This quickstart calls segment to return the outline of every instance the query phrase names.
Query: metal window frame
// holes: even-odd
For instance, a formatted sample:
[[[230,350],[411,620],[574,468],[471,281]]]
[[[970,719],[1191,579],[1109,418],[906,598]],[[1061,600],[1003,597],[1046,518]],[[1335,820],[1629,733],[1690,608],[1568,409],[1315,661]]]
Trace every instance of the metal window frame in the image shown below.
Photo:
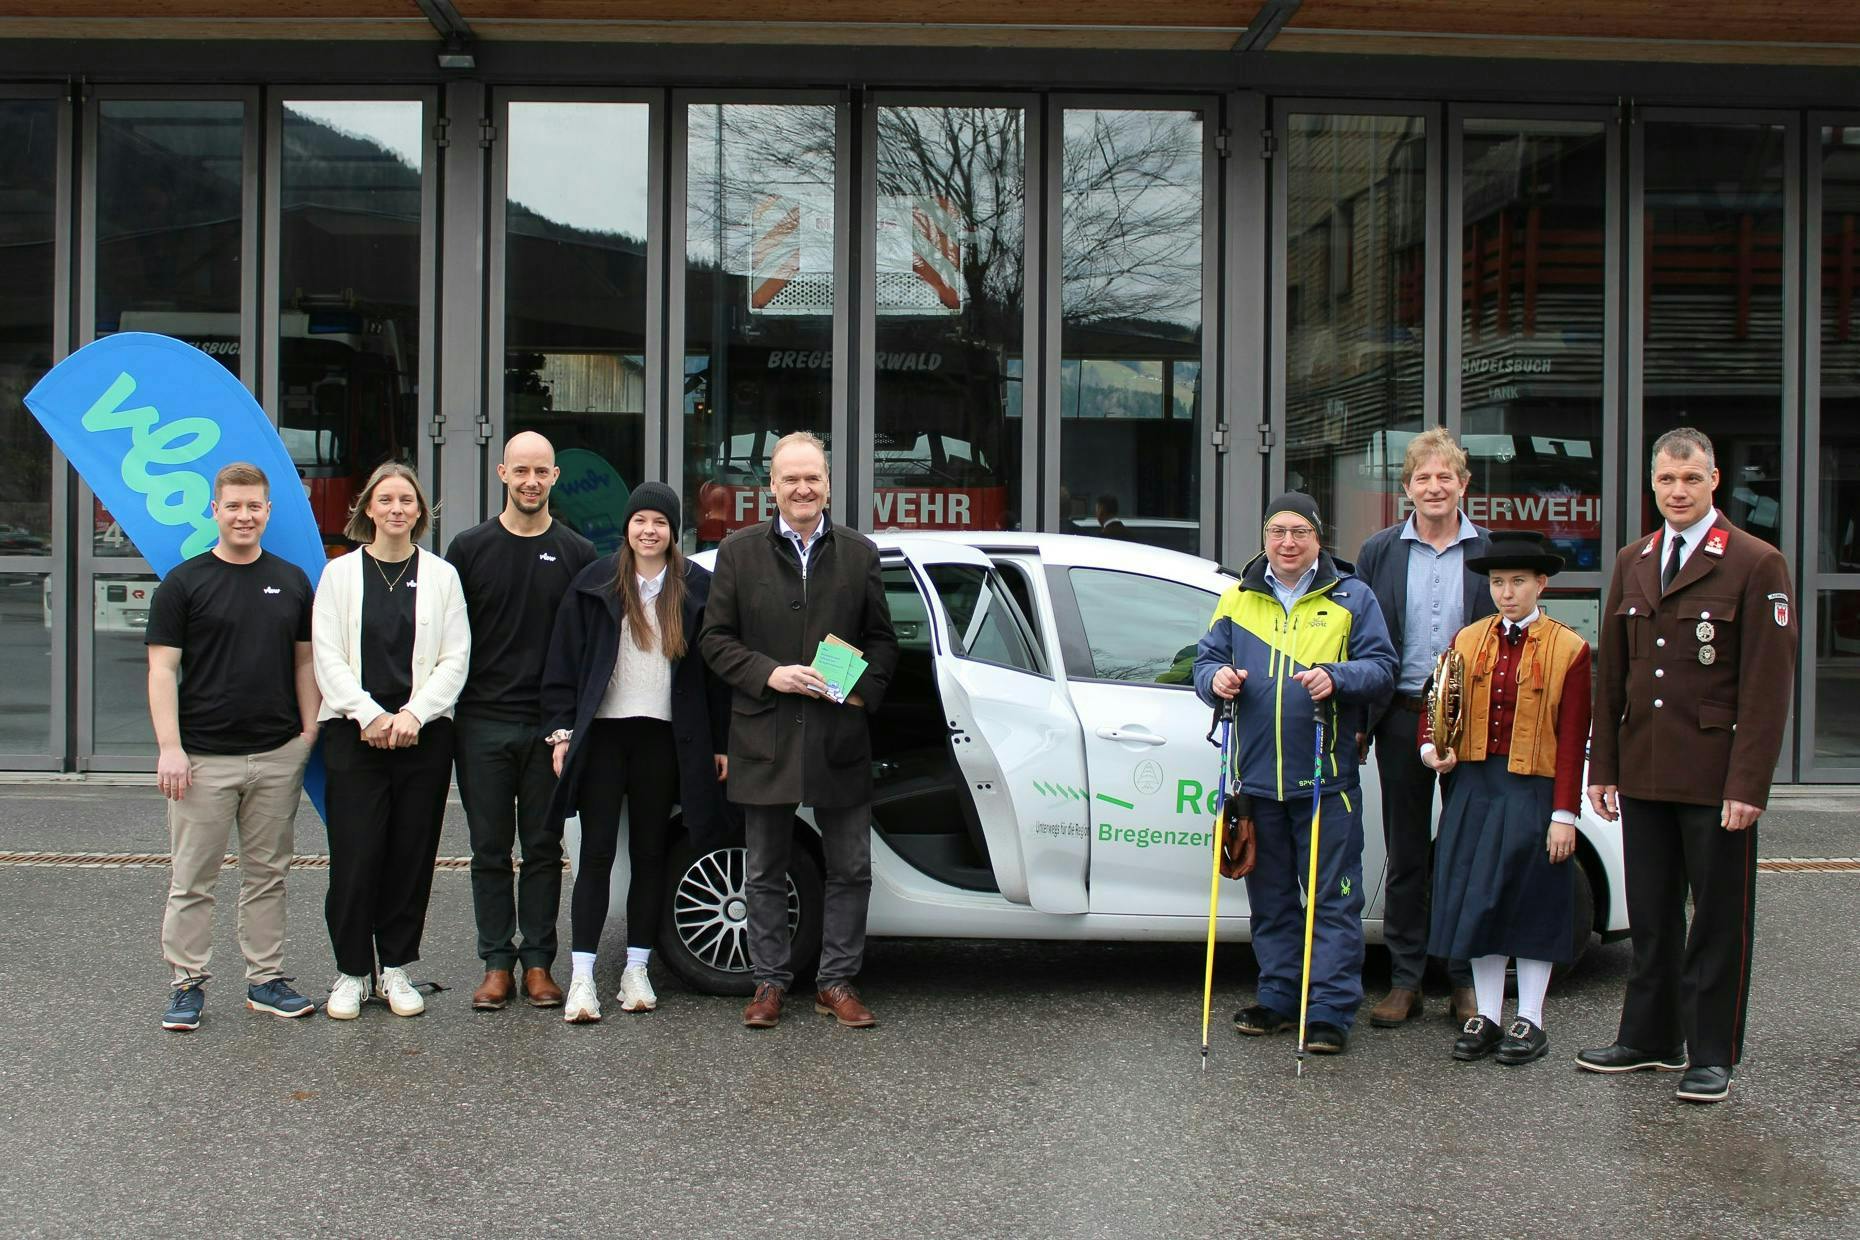
[[[1213,433],[1224,422],[1226,393],[1223,378],[1222,286],[1223,162],[1220,146],[1224,117],[1222,96],[1214,94],[1107,93],[1101,92],[1054,92],[1047,96],[1043,135],[1044,241],[1041,292],[1044,305],[1041,361],[1042,479],[1039,531],[1067,532],[1059,512],[1063,439],[1060,406],[1064,337],[1062,277],[1064,120],[1068,111],[1176,112],[1197,114],[1201,124],[1201,278],[1199,403],[1196,436],[1198,550],[1210,559],[1215,553],[1221,518],[1216,508],[1218,459]]]
[[[1225,99],[1228,149],[1221,245],[1224,313],[1224,416],[1216,429],[1225,432],[1216,460],[1224,459],[1215,503],[1220,519],[1214,558],[1225,561],[1250,558],[1250,549],[1261,545],[1262,509],[1268,497],[1265,491],[1270,456],[1268,337],[1270,319],[1272,228],[1270,161],[1260,143],[1269,129],[1269,102],[1264,94],[1244,91],[1230,94]]]
[[[859,419],[854,484],[861,501],[859,523],[874,515],[877,402],[877,245],[876,240],[878,115],[884,108],[978,108],[1019,109],[1022,116],[1023,167],[1022,402],[1018,511],[1024,528],[1030,515],[1038,511],[1041,367],[1037,365],[1040,315],[1037,294],[1043,283],[1037,232],[1045,197],[1041,176],[1044,126],[1042,96],[1026,92],[875,90],[864,93],[859,119],[862,155],[860,173],[862,243],[858,276],[859,286],[857,382]]]
[[[270,346],[277,340],[281,319],[282,109],[291,102],[402,102],[422,104],[421,231],[418,301],[420,319],[416,414],[416,470],[429,487],[438,483],[439,445],[434,440],[434,398],[439,330],[437,298],[440,152],[436,136],[440,102],[438,86],[395,87],[370,85],[348,88],[314,85],[280,84],[265,91],[264,236],[263,286],[260,299],[261,338]],[[279,422],[279,348],[265,347],[259,398],[274,426]],[[437,548],[438,521],[426,540]]]
[[[1803,125],[1801,112],[1772,109],[1730,109],[1650,106],[1633,111],[1628,136],[1625,318],[1627,329],[1624,474],[1620,515],[1624,546],[1650,531],[1632,528],[1649,467],[1645,451],[1644,368],[1647,329],[1644,286],[1646,127],[1648,123],[1779,127],[1783,138],[1783,236],[1781,378],[1778,395],[1782,482],[1782,551],[1796,581],[1804,580],[1802,552],[1803,337],[1804,313],[1803,292]],[[1812,680],[1804,660],[1798,659],[1790,722],[1774,777],[1780,782],[1794,781],[1804,730],[1812,726],[1803,690]],[[1809,647],[1804,616],[1803,649]]]
[[[1801,502],[1802,551],[1797,592],[1800,630],[1797,777],[1803,783],[1860,783],[1860,756],[1846,761],[1818,759],[1815,746],[1820,692],[1814,665],[1819,647],[1820,601],[1823,592],[1860,590],[1860,572],[1822,572],[1820,524],[1812,515],[1818,511],[1822,475],[1820,453],[1822,425],[1822,323],[1823,173],[1821,132],[1824,127],[1860,127],[1860,112],[1809,112],[1802,127],[1802,270],[1800,308],[1801,376],[1803,436]]]
[[[686,346],[687,220],[689,168],[689,108],[704,105],[827,106],[835,108],[834,225],[835,238],[830,429],[832,450],[829,465],[830,510],[838,519],[859,505],[846,446],[851,443],[851,326],[849,319],[853,273],[849,270],[853,200],[851,167],[854,121],[849,91],[797,90],[678,89],[671,92],[666,120],[669,126],[669,158],[666,165],[667,209],[664,223],[666,283],[666,304],[664,320],[665,376],[664,479],[685,504],[688,528],[695,529],[695,496],[683,496],[683,384]]]
[[[1271,190],[1271,230],[1269,323],[1270,424],[1273,447],[1269,460],[1269,491],[1274,495],[1283,492],[1289,446],[1286,408],[1289,323],[1287,307],[1289,176],[1285,162],[1289,157],[1288,118],[1301,115],[1417,118],[1423,121],[1426,144],[1425,171],[1423,297],[1423,424],[1432,426],[1442,422],[1443,295],[1441,285],[1446,105],[1438,101],[1377,100],[1285,95],[1272,97],[1269,125],[1277,143]]]
[[[500,446],[508,437],[505,385],[501,378],[507,349],[509,164],[511,153],[511,104],[552,103],[647,107],[646,188],[647,197],[646,274],[643,353],[644,393],[641,481],[666,479],[666,428],[673,415],[665,399],[668,385],[664,341],[667,249],[665,243],[666,120],[669,106],[666,91],[522,87],[492,91],[488,113],[496,129],[489,169],[489,209],[487,219],[488,309],[484,325],[486,440],[480,483],[483,502],[477,515],[483,520],[501,509],[500,485],[496,476]]]
[[[1603,315],[1600,468],[1602,493],[1601,549],[1597,570],[1558,573],[1555,597],[1567,597],[1566,591],[1592,591],[1599,605],[1609,577],[1608,567],[1622,543],[1618,535],[1621,503],[1619,477],[1608,467],[1621,432],[1620,374],[1613,360],[1619,356],[1621,325],[1620,300],[1612,295],[1622,258],[1619,180],[1622,154],[1619,110],[1604,106],[1513,105],[1489,104],[1450,104],[1446,119],[1445,223],[1440,258],[1443,271],[1439,330],[1445,353],[1441,371],[1445,426],[1463,441],[1463,317],[1464,277],[1462,255],[1464,224],[1464,130],[1467,121],[1529,124],[1535,121],[1599,122],[1606,142],[1604,183]]]
[[[0,555],[0,573],[29,574],[46,578],[51,593],[49,687],[46,745],[41,750],[0,753],[0,769],[52,771],[64,770],[74,755],[71,704],[73,659],[71,537],[71,490],[73,475],[62,452],[48,441],[50,468],[49,516],[52,549],[44,555]],[[50,277],[51,356],[56,363],[72,352],[75,162],[73,157],[76,112],[65,89],[49,85],[8,85],[0,93],[0,102],[50,102],[57,125],[53,158],[53,261]]]
[[[74,271],[77,289],[76,343],[79,348],[96,340],[98,214],[97,173],[101,103],[108,100],[240,102],[243,106],[241,192],[240,356],[238,374],[241,383],[252,391],[261,368],[253,359],[271,356],[257,338],[259,281],[260,199],[259,132],[262,124],[261,95],[254,87],[113,84],[91,88],[83,102],[79,173],[81,193],[76,204],[79,234]],[[68,600],[70,613],[65,631],[75,635],[75,770],[140,772],[152,770],[156,754],[97,753],[95,583],[101,578],[157,576],[144,556],[99,556],[89,515],[96,498],[88,485],[65,469],[71,497],[67,527],[75,572]]]

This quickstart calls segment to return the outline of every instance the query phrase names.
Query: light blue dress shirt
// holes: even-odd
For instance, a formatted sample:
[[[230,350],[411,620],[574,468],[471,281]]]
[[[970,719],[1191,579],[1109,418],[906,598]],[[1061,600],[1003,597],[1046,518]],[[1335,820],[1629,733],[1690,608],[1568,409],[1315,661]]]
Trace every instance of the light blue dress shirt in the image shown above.
[[[807,578],[811,551],[820,541],[827,531],[829,523],[826,513],[823,511],[813,534],[805,539],[791,527],[784,517],[777,514],[778,531],[795,546],[799,555],[800,567],[804,584]]]
[[[1413,514],[1409,517],[1399,538],[1408,546],[1406,593],[1401,664],[1395,691],[1411,696],[1420,694],[1439,657],[1465,622],[1463,575],[1465,558],[1464,544],[1478,536],[1472,523],[1462,511],[1457,539],[1441,552],[1419,536]]]
[[[1294,585],[1288,586],[1281,582],[1277,575],[1269,566],[1266,578],[1275,595],[1288,615],[1298,599],[1312,587],[1316,574],[1315,562],[1299,579]]]

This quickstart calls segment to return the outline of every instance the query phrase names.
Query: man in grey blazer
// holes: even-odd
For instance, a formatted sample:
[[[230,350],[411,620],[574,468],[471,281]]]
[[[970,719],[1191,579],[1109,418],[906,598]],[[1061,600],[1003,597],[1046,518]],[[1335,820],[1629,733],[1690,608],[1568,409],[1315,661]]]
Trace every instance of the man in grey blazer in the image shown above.
[[[786,880],[797,807],[812,806],[827,865],[816,1009],[856,1028],[876,1023],[851,984],[861,968],[870,889],[871,749],[867,718],[877,710],[898,657],[875,544],[855,530],[827,517],[828,466],[822,441],[805,431],[782,437],[769,460],[778,516],[732,533],[719,547],[699,646],[707,664],[733,691],[729,743],[729,800],[744,807],[748,858],[746,890],[756,993],[744,1012],[745,1026],[764,1029],[778,1023],[784,994],[792,982]],[[844,703],[836,702],[812,662],[819,644],[830,634],[860,649],[868,665]]]
[[[1486,552],[1488,531],[1470,521],[1460,509],[1470,475],[1466,453],[1443,426],[1419,434],[1407,447],[1400,481],[1414,510],[1406,520],[1372,534],[1359,553],[1355,569],[1375,594],[1400,657],[1395,694],[1381,711],[1370,714],[1368,735],[1359,738],[1359,748],[1373,738],[1377,748],[1387,860],[1384,906],[1384,938],[1391,957],[1391,989],[1370,1012],[1371,1025],[1392,1028],[1421,1013],[1431,888],[1432,805],[1436,775],[1420,761],[1417,734],[1425,685],[1438,657],[1462,626],[1496,611],[1485,576],[1466,571],[1465,562]],[[1451,960],[1447,965],[1454,990],[1450,1015],[1460,1025],[1478,1015],[1467,962]]]

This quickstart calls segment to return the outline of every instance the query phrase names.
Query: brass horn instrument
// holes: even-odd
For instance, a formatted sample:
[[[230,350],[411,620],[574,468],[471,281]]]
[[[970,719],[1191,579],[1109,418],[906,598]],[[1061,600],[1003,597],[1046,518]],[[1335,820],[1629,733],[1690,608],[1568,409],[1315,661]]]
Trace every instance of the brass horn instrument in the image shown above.
[[[1464,741],[1467,720],[1465,697],[1466,667],[1464,657],[1456,650],[1450,647],[1439,656],[1424,692],[1424,703],[1433,744],[1438,752],[1458,754]]]

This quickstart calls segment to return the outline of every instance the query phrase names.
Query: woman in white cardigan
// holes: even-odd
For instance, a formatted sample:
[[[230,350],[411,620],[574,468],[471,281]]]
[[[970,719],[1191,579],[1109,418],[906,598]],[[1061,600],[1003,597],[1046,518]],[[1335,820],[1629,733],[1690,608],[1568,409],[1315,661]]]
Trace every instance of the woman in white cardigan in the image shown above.
[[[313,615],[314,667],[323,702],[330,878],[325,913],[339,972],[325,1009],[336,1020],[358,1017],[379,964],[379,990],[396,1016],[417,1016],[426,1005],[405,970],[419,956],[453,757],[452,712],[468,672],[471,636],[458,574],[443,558],[415,546],[430,526],[430,507],[413,470],[390,462],[375,469],[356,505],[345,533],[364,546],[327,564],[316,594]]]

